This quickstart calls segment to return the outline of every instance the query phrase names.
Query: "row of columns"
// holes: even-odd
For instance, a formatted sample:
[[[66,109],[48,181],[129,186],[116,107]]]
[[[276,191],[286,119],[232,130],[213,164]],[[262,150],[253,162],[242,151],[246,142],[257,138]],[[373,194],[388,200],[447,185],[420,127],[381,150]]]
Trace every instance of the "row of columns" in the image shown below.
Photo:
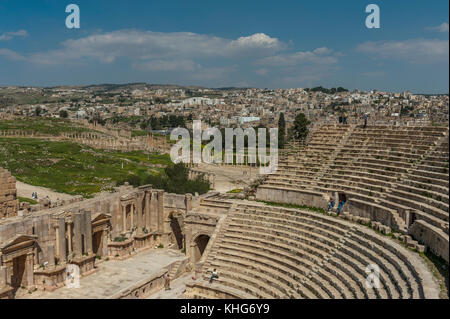
[[[137,234],[143,234],[143,230],[144,228],[150,231],[154,231],[163,232],[164,216],[164,190],[144,190],[141,194],[132,199],[123,200],[120,204],[121,215],[121,224],[119,221],[118,225],[121,225],[121,229],[123,233],[131,233],[136,226]]]
[[[68,220],[64,217],[58,218],[55,227],[56,239],[56,243],[55,247],[48,247],[49,261],[50,265],[54,265],[55,254],[59,258],[60,262],[67,262],[69,256],[79,257],[85,254],[91,255],[93,253],[92,242],[92,236],[91,211],[81,211],[72,214],[72,218]]]

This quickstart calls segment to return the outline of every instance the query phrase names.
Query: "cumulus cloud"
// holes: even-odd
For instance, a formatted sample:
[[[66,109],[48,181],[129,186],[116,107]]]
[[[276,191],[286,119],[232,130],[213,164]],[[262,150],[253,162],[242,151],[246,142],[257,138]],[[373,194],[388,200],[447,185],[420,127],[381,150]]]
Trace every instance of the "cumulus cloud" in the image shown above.
[[[357,46],[356,51],[366,53],[384,59],[397,59],[412,63],[424,64],[448,61],[449,53],[449,40],[429,39],[412,39],[414,40],[398,41],[380,41],[376,42],[370,41],[361,44]]]
[[[441,24],[442,25],[432,27],[428,27],[425,29],[429,30],[441,32],[446,33],[444,32],[448,33],[449,31],[449,23],[445,22]]]
[[[0,48],[0,57],[4,57],[10,60],[14,60],[16,61],[21,60],[25,60],[26,58],[18,53],[12,50],[4,48]]]
[[[231,41],[230,44],[231,47],[244,48],[271,48],[278,49],[285,46],[277,39],[270,37],[263,33],[257,33],[250,36],[245,37],[241,37],[236,40]]]
[[[4,41],[13,39],[15,37],[26,37],[28,36],[28,32],[25,30],[17,30],[19,31],[6,32],[2,34],[0,34],[0,41]]]
[[[176,73],[178,79],[207,83],[212,80],[230,84],[241,82],[253,76],[265,77],[269,75],[275,79],[287,78],[289,82],[294,82],[317,79],[329,73],[333,66],[337,64],[340,53],[325,47],[313,48],[309,50],[293,52],[289,50],[291,46],[274,37],[261,33],[246,35],[233,39],[189,32],[159,32],[135,30],[120,30],[111,32],[101,32],[76,39],[70,39],[60,43],[56,49],[29,53],[22,55],[6,48],[0,51],[0,58],[15,60],[20,59],[34,65],[44,67],[89,67],[96,63],[122,68],[127,66],[138,72],[159,77]]]
[[[146,62],[133,64],[133,68],[143,71],[192,71],[198,67],[193,60],[152,60]]]
[[[89,58],[95,59],[103,63],[111,63],[122,57],[141,60],[166,59],[186,59],[216,57],[230,57],[237,56],[242,53],[248,53],[249,50],[254,52],[267,50],[269,53],[278,50],[282,47],[279,40],[261,33],[233,40],[218,37],[187,32],[179,32],[167,33],[147,31],[127,30],[122,30],[102,34],[98,34],[74,40],[68,40],[62,43],[62,48],[53,51],[36,53],[31,56],[33,62],[44,64],[54,64]],[[150,64],[150,68],[159,63]]]
[[[321,47],[316,49],[312,51],[299,51],[294,53],[286,54],[280,54],[263,58],[256,62],[259,64],[267,66],[293,66],[301,64],[318,64],[322,65],[327,64],[334,64],[338,62],[337,55],[333,54],[333,51],[325,47]]]

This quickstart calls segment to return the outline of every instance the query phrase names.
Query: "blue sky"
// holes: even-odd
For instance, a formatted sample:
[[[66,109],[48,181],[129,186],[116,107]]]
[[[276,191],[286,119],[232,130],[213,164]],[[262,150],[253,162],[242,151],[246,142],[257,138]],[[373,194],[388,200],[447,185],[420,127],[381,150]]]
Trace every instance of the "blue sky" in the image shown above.
[[[320,85],[327,87],[342,86],[351,89],[378,89],[392,91],[410,90],[417,93],[448,93],[449,82],[448,1],[398,0],[345,1],[327,0],[304,1],[230,0],[161,1],[145,0],[89,0],[0,0],[0,85],[32,85],[41,86],[81,84],[141,82],[166,84],[199,85],[211,87],[238,86],[277,88],[308,87]],[[81,29],[67,29],[65,7],[71,3],[78,4],[81,12]],[[365,7],[371,3],[378,4],[381,12],[381,29],[367,29]]]

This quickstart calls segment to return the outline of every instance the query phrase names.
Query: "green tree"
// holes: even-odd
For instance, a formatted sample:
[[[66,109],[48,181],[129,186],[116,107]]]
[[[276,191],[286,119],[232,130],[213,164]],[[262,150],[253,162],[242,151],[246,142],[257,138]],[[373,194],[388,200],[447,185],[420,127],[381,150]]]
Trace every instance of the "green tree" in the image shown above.
[[[35,110],[35,114],[36,116],[40,116],[40,115],[42,112],[42,108],[39,106],[37,106]]]
[[[68,112],[65,110],[61,110],[59,113],[60,118],[67,118],[68,116]]]
[[[278,147],[279,149],[283,149],[285,144],[285,140],[286,128],[285,122],[284,113],[280,113],[278,124]]]
[[[297,140],[305,140],[309,132],[308,127],[310,123],[310,122],[306,117],[304,113],[300,113],[296,115],[292,131],[292,137]]]

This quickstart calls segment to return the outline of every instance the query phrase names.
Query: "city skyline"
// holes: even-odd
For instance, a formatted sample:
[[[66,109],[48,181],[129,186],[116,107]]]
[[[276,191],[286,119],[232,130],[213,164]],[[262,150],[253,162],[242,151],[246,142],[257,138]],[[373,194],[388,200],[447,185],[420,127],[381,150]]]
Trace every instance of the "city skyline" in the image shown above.
[[[267,1],[255,3],[241,3],[213,4],[202,1],[188,4],[175,1],[169,4],[134,1],[134,5],[120,3],[76,1],[81,11],[81,29],[67,29],[64,24],[66,17],[65,6],[69,4],[53,1],[39,1],[21,8],[21,1],[4,1],[0,6],[0,85],[40,86],[83,85],[106,83],[163,83],[183,86],[279,88],[310,87],[344,87],[351,90],[378,90],[394,92],[409,90],[414,93],[448,93],[448,2],[438,0],[431,6],[420,1],[398,2],[377,1],[381,14],[381,29],[367,29],[364,24],[367,14],[364,9],[369,3],[354,1],[339,3],[324,1],[315,4],[286,1],[274,5]]]

